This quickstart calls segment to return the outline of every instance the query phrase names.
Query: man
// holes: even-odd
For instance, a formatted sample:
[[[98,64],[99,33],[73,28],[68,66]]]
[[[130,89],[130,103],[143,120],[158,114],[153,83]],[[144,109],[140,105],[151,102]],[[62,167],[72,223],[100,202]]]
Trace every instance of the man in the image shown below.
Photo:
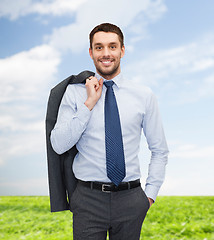
[[[155,200],[164,178],[168,152],[157,104],[156,99],[149,88],[134,85],[130,80],[122,77],[120,62],[125,53],[123,34],[119,28],[112,24],[107,23],[96,26],[90,33],[90,44],[89,53],[94,63],[96,70],[96,75],[88,78],[85,85],[81,84],[74,84],[67,87],[60,106],[56,124],[51,133],[51,141],[53,149],[59,154],[63,154],[75,145],[78,151],[73,163],[73,169],[75,176],[78,180],[77,186],[71,198],[71,209],[73,213],[73,224],[74,240],[81,239],[91,239],[104,240],[108,230],[110,240],[136,240],[140,238],[141,226],[148,210]],[[139,180],[141,176],[138,155],[142,128],[147,139],[148,145],[152,152],[145,192],[141,188]]]

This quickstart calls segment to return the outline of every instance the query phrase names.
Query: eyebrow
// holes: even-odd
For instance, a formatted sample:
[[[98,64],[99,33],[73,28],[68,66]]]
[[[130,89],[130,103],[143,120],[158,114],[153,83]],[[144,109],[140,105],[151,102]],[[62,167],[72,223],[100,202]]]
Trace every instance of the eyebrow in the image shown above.
[[[118,45],[118,43],[116,42],[110,42],[109,45]],[[100,45],[104,45],[101,43],[95,43],[94,46]]]

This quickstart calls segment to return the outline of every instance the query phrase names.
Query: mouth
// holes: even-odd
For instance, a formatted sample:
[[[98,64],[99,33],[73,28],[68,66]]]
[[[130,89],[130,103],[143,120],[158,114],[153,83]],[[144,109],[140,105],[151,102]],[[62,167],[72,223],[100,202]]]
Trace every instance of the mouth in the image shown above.
[[[113,60],[107,59],[109,60],[105,59],[101,59],[100,61],[102,64],[103,65],[106,67],[110,66],[112,64]]]

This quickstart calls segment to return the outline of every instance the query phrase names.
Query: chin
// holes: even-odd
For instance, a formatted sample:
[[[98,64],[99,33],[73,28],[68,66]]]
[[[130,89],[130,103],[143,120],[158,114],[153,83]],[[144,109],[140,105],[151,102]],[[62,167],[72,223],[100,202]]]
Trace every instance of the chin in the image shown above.
[[[109,70],[105,69],[107,70],[99,69],[98,68],[98,72],[100,73],[100,75],[104,76],[108,76],[117,75],[118,69],[118,68],[114,69],[107,69]]]

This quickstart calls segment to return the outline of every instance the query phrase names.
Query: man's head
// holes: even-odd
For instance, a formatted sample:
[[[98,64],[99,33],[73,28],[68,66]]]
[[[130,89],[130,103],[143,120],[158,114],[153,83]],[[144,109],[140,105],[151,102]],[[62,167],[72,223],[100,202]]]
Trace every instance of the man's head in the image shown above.
[[[124,55],[125,51],[123,34],[119,27],[109,23],[105,23],[97,26],[92,30],[89,36],[90,38],[90,46],[89,53],[94,62],[97,72],[103,77],[107,79],[111,79],[113,78],[120,73],[120,60]]]

